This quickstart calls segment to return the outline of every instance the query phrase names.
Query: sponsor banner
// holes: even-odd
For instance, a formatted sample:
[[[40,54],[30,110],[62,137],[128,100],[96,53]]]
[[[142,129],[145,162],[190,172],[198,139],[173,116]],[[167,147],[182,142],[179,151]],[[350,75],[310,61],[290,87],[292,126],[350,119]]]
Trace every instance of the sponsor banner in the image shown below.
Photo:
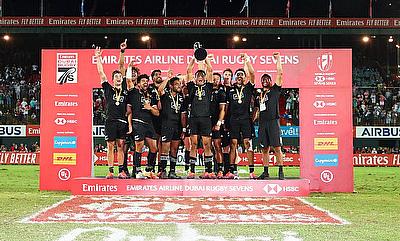
[[[400,165],[400,154],[354,154],[353,157],[353,165],[356,166],[395,166],[399,167]]]
[[[371,126],[357,126],[356,129],[356,138],[368,138],[389,139],[399,139],[400,137],[400,127],[398,126],[375,126],[377,127]]]
[[[314,138],[314,150],[338,150],[338,138]]]
[[[76,153],[53,153],[53,164],[56,165],[76,165]]]
[[[305,179],[292,179],[283,181],[277,180],[256,181],[252,180],[238,180],[234,181],[230,180],[192,180],[188,179],[176,180],[165,180],[161,181],[153,180],[148,180],[130,179],[122,182],[116,179],[94,178],[76,178],[72,183],[71,190],[73,195],[129,195],[152,196],[174,196],[213,197],[254,197],[277,196],[307,196],[309,193],[309,180]]]
[[[0,136],[3,137],[25,137],[26,135],[26,126],[24,125],[0,125]]]
[[[311,180],[314,191],[352,191],[353,180],[351,169],[345,165],[351,165],[352,143],[344,137],[344,133],[351,133],[347,129],[347,124],[352,128],[351,113],[351,49],[320,49],[316,50],[296,49],[283,49],[277,50],[259,49],[245,49],[256,71],[256,80],[264,73],[270,73],[274,80],[276,73],[276,63],[273,57],[273,52],[278,51],[282,54],[280,60],[285,70],[285,76],[289,76],[282,87],[289,88],[299,88],[300,94],[304,100],[300,104],[300,114],[301,128],[298,129],[303,163],[308,162],[306,167],[302,166],[302,177]],[[86,148],[76,148],[76,166],[68,166],[68,175],[64,175],[67,171],[62,172],[63,181],[59,176],[60,166],[53,163],[53,153],[59,153],[59,149],[54,149],[54,136],[76,136],[79,141],[80,147],[93,147],[91,135],[101,136],[103,132],[100,127],[94,130],[91,121],[86,121],[92,119],[92,89],[100,86],[100,82],[92,76],[98,76],[93,49],[42,50],[42,66],[49,66],[42,70],[42,111],[47,110],[41,116],[41,124],[47,127],[41,129],[41,161],[40,190],[68,190],[70,181],[77,177],[91,176],[92,170],[92,153]],[[125,65],[133,61],[143,72],[150,72],[154,69],[160,69],[164,76],[170,67],[177,73],[185,73],[187,65],[193,57],[193,49],[141,49],[135,50],[131,49],[125,52]],[[337,172],[342,174],[333,173],[336,178],[328,186],[323,182],[315,177],[320,175],[320,168],[314,166],[313,138],[336,138],[341,140],[336,143],[340,160]],[[214,55],[210,60],[215,72],[222,72],[228,65],[233,69],[243,67],[243,61],[239,55],[245,50],[239,49],[206,49]],[[103,64],[105,73],[111,74],[118,62],[120,49],[105,49],[100,60]],[[77,74],[67,71],[62,73],[62,68],[73,68],[75,65]],[[67,72],[63,85],[56,82]],[[335,98],[318,97],[316,95],[335,95]],[[312,116],[316,114],[334,114],[338,116]],[[328,136],[318,136],[327,132],[336,134]],[[147,18],[138,17],[138,23]],[[311,105],[316,101],[325,101],[316,103],[317,107]],[[47,113],[57,113],[56,117]],[[292,135],[290,128],[286,134]],[[66,57],[60,60],[60,55]],[[260,87],[260,81],[255,82]],[[317,120],[315,126],[313,120]]]
[[[315,154],[314,157],[314,165],[319,167],[324,166],[338,166],[339,160],[338,155],[336,154]]]
[[[40,125],[27,125],[26,128],[26,136],[30,137],[33,136],[40,136]]]
[[[232,17],[163,17],[0,17],[0,27],[30,27],[34,26],[43,27],[136,27],[142,27],[193,28],[209,27],[222,28],[236,28],[240,27],[267,28],[353,28],[357,29],[380,28],[400,28],[400,18],[329,18],[279,18],[257,17],[248,18]]]
[[[253,224],[257,223],[264,224],[349,224],[348,222],[334,215],[299,198],[290,197],[280,198],[276,197],[272,198],[241,198],[217,197],[213,198],[193,197],[154,197],[116,196],[74,196],[23,220],[24,223],[104,223],[109,224],[116,223],[178,223],[213,224],[217,223],[246,224]],[[221,236],[216,238],[203,240],[221,240]],[[272,240],[269,237],[261,240]],[[186,225],[184,232],[188,232]],[[210,237],[204,235],[200,237]]]
[[[299,136],[299,127],[297,126],[282,126],[280,127],[281,131],[281,134],[282,138],[298,138]]]
[[[77,148],[77,137],[73,136],[55,136],[54,139],[54,148],[68,149],[69,148],[73,149]]]
[[[0,164],[9,164],[26,165],[39,164],[40,154],[41,153],[23,152],[25,153],[13,152],[0,152]]]

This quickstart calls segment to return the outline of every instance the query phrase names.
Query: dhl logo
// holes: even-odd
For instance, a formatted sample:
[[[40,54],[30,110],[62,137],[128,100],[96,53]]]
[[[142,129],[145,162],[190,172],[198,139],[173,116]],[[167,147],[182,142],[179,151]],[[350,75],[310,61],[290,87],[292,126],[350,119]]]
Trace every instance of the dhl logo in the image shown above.
[[[314,138],[314,150],[338,150],[338,138]]]
[[[53,153],[53,164],[56,165],[76,165],[76,153]]]

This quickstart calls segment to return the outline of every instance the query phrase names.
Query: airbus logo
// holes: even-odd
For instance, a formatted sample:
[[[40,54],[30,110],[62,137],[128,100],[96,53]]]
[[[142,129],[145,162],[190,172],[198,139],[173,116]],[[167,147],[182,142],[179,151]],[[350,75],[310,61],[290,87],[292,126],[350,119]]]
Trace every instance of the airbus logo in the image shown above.
[[[280,185],[276,184],[268,184],[262,189],[268,194],[275,194],[275,195],[281,192],[282,191],[282,187]]]
[[[64,118],[58,117],[60,118],[56,118],[54,121],[56,125],[60,125],[71,124],[77,124],[77,120],[68,120]]]

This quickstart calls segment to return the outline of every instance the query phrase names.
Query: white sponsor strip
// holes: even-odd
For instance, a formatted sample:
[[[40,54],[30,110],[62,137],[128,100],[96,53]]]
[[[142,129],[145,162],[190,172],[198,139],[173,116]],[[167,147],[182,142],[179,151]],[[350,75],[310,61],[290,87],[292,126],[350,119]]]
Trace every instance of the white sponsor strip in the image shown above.
[[[72,196],[64,200],[62,200],[34,214],[19,221],[21,223],[43,223],[41,222],[31,221],[41,214],[47,212],[49,210],[57,207],[68,201],[69,201],[77,197],[78,196]]]
[[[314,113],[314,116],[323,117],[328,117],[337,116],[337,114],[333,113]]]
[[[320,136],[327,135],[335,135],[335,133],[333,132],[319,132],[315,134],[318,135],[322,135]]]
[[[352,223],[348,221],[344,219],[343,219],[327,210],[323,209],[308,201],[302,198],[297,197],[297,199],[310,206],[316,209],[325,213],[332,218],[339,221],[342,224],[334,224],[337,225],[347,225]],[[326,223],[329,224],[333,224],[331,223]],[[321,224],[323,224],[322,222]]]
[[[75,97],[75,98],[79,96],[76,94],[55,94],[55,97]]]
[[[376,127],[370,126],[357,126],[356,129],[356,138],[376,138],[383,139],[381,138],[393,139],[400,138],[400,127],[398,126],[374,126]]]

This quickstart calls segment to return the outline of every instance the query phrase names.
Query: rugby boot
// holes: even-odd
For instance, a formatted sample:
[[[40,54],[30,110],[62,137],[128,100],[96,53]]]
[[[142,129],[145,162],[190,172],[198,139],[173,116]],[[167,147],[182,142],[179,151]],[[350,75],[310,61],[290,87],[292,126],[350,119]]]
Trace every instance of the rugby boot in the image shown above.
[[[199,176],[201,179],[210,179],[210,173],[206,172],[203,173],[203,174]]]
[[[218,172],[216,177],[218,178],[216,179],[221,179],[225,176],[223,176],[223,172],[221,171]]]
[[[229,171],[229,172],[226,173],[224,177],[226,179],[234,179],[235,177],[235,175]]]
[[[118,176],[119,179],[128,179],[129,178],[124,171],[123,171],[119,173]]]
[[[111,172],[110,172],[106,175],[106,179],[113,179],[114,178],[114,174]]]
[[[267,173],[263,172],[258,178],[260,180],[268,180],[269,178],[269,173]]]
[[[249,179],[254,179],[252,180],[257,179],[259,178],[254,174],[256,173],[252,172],[251,172],[249,176]]]
[[[169,177],[167,175],[166,171],[162,171],[158,173],[157,176],[159,179],[168,179]]]
[[[210,172],[212,173],[209,173],[209,179],[216,179],[217,177],[214,172]]]
[[[141,172],[137,172],[135,178],[138,179],[147,179],[147,177],[140,171]]]
[[[187,179],[195,179],[195,173],[193,172],[189,172],[187,176]]]
[[[176,173],[174,172],[169,172],[168,177],[170,179],[181,179],[181,177],[176,175]]]

